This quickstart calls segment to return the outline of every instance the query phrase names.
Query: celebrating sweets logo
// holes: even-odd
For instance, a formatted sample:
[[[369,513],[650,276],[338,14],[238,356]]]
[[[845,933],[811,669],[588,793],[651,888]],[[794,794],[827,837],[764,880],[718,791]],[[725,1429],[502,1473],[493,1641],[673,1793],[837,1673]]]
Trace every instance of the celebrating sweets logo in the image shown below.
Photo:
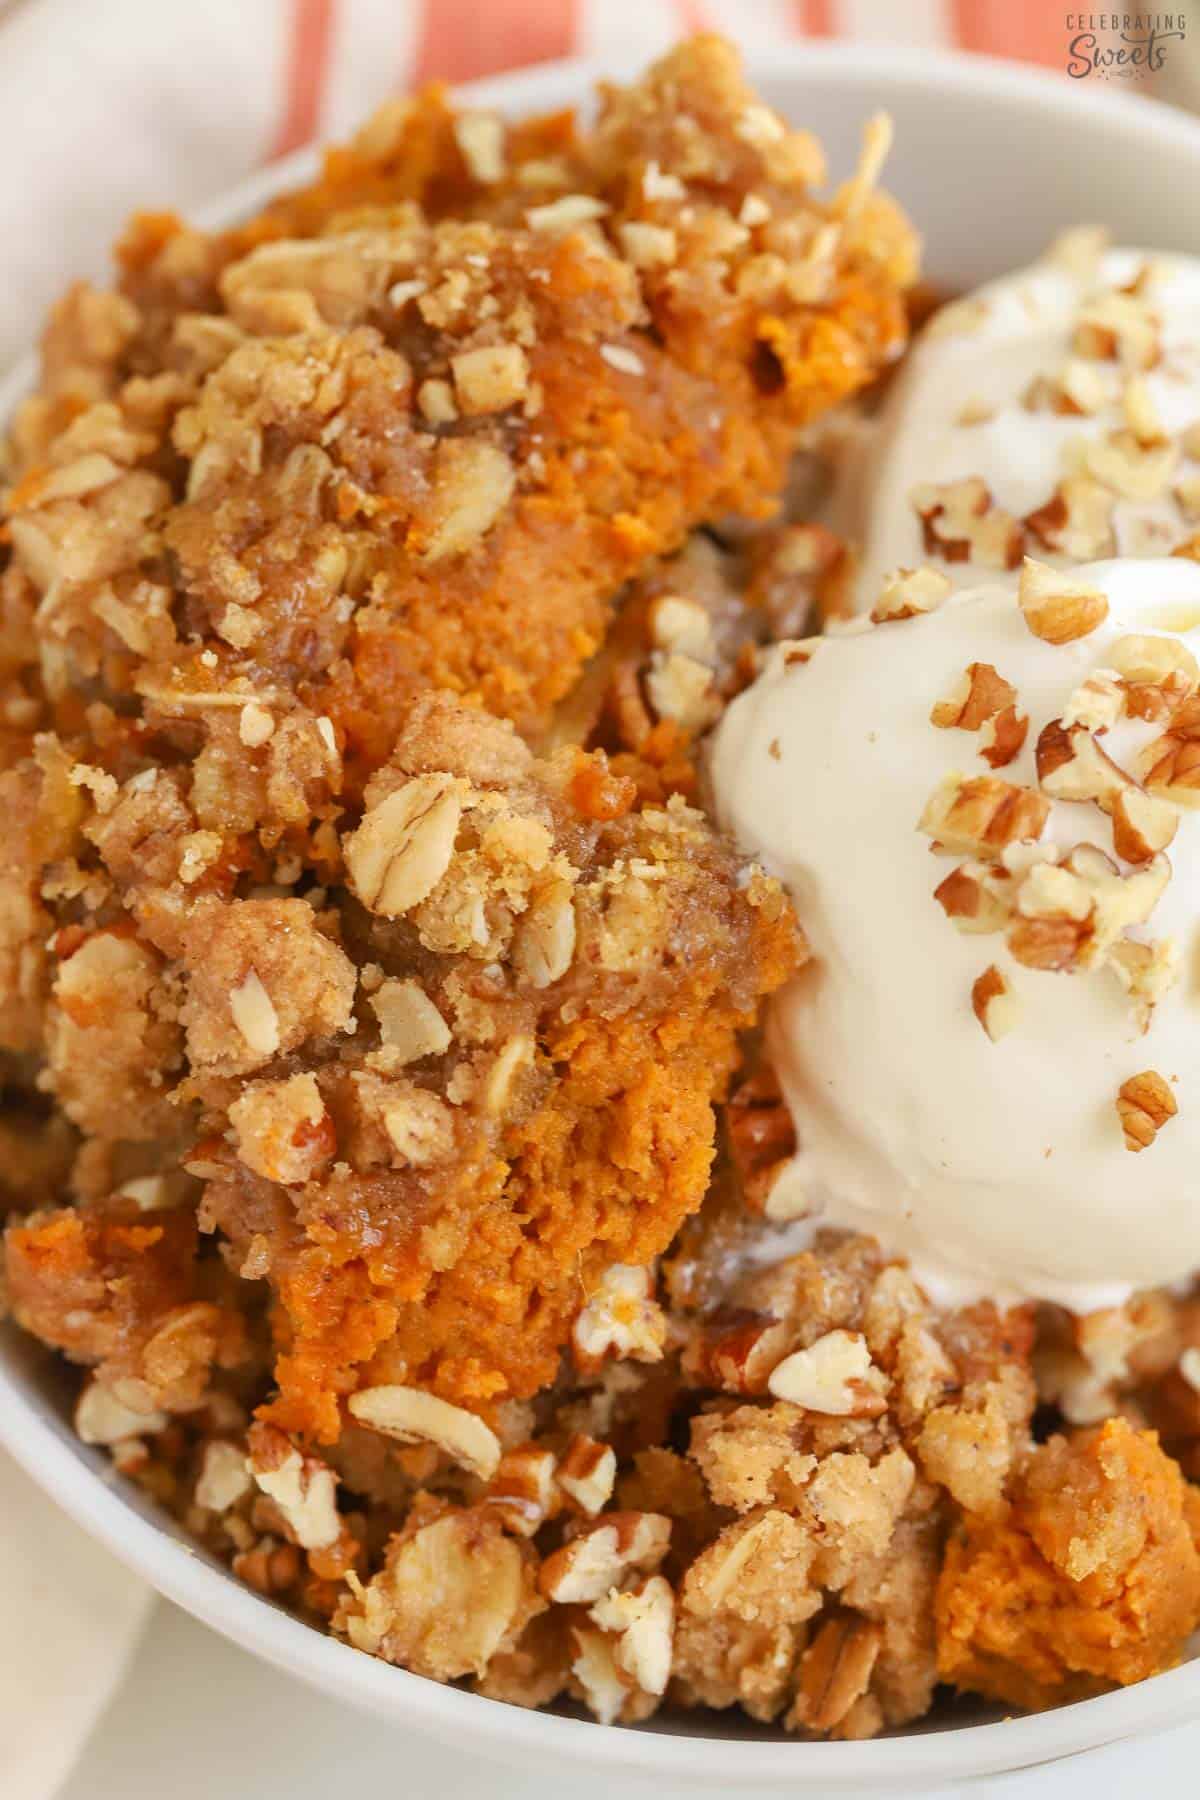
[[[1094,76],[1104,79],[1133,80],[1160,72],[1169,53],[1185,40],[1187,22],[1184,13],[1104,13],[1068,13],[1065,20],[1068,37],[1066,73],[1076,80]]]

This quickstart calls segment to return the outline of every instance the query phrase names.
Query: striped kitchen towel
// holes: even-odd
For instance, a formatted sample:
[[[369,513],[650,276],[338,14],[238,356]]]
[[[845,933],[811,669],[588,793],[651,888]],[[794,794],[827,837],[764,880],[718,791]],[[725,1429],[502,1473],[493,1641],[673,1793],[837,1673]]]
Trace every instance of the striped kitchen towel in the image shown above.
[[[255,165],[319,137],[343,135],[380,100],[423,79],[464,81],[532,63],[578,55],[629,69],[660,52],[680,34],[704,28],[723,31],[753,51],[784,40],[842,38],[915,47],[950,47],[1064,68],[1068,15],[1052,0],[317,0],[207,0],[203,6],[172,6],[147,0],[0,0],[0,142],[10,174],[0,193],[0,234],[7,278],[0,286],[0,367],[28,341],[47,304],[69,276],[102,270],[107,247],[124,216],[138,206],[171,204],[186,211],[229,186]]]

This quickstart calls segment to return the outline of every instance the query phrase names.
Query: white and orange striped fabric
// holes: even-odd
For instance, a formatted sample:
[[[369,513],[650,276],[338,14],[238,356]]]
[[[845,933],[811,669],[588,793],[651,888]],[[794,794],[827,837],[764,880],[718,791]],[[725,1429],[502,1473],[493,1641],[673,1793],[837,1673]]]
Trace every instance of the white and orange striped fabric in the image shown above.
[[[0,0],[0,141],[10,175],[0,194],[0,241],[4,246],[6,280],[0,287],[0,367],[28,341],[46,305],[68,276],[102,269],[107,246],[124,216],[138,205],[197,206],[260,163],[317,138],[343,135],[383,97],[426,79],[464,81],[532,63],[577,55],[632,68],[687,31],[718,28],[752,48],[799,37],[956,48],[1063,67],[1065,16],[1051,0],[207,0],[202,8],[146,0]]]
[[[291,0],[287,91],[279,141],[289,147],[323,129],[337,131],[346,123],[340,112],[347,95],[357,111],[363,93],[387,92],[388,86],[433,79],[461,82],[536,62],[574,56],[637,61],[656,54],[681,33],[714,28],[753,46],[798,36],[948,46],[1062,66],[1063,23],[1042,0],[842,0],[651,0],[648,5],[619,0],[498,0],[486,7],[474,0],[417,0],[406,6],[379,4],[379,0]]]

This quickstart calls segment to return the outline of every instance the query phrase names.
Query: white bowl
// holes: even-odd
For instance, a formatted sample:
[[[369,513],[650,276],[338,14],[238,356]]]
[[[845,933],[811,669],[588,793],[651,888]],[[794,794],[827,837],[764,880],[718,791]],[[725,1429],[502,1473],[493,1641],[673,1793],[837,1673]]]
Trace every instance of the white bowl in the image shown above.
[[[52,1358],[9,1325],[0,1330],[0,1440],[53,1499],[159,1591],[248,1650],[350,1703],[464,1749],[531,1766],[636,1774],[712,1789],[765,1792],[789,1788],[882,1792],[1022,1768],[1200,1716],[1200,1659],[1128,1690],[1033,1717],[975,1724],[936,1723],[899,1736],[861,1744],[799,1743],[725,1715],[665,1718],[639,1730],[606,1728],[581,1719],[521,1711],[393,1669],[311,1629],[240,1584],[113,1474],[105,1456],[78,1443],[69,1426],[64,1373]],[[837,176],[852,165],[862,119],[882,107],[895,119],[897,148],[887,178],[926,235],[928,273],[960,288],[1027,261],[1062,227],[1083,221],[1108,223],[1120,239],[1155,247],[1200,251],[1200,218],[1185,197],[1200,190],[1200,123],[1182,114],[1081,83],[978,59],[858,47],[794,45],[765,55],[751,72],[771,103],[822,136]],[[475,86],[470,101],[520,112],[560,107],[583,99],[597,70],[576,63],[544,67]],[[309,175],[314,159],[307,152],[262,172],[212,208],[204,224],[225,225]],[[34,377],[29,361],[0,390],[0,418]]]

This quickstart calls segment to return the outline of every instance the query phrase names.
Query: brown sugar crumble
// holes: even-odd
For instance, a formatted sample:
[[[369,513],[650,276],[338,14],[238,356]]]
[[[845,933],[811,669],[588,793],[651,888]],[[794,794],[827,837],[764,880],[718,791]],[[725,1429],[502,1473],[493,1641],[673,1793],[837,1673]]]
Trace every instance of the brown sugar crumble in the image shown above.
[[[923,1716],[940,1682],[1026,1706],[1074,1697],[1166,1667],[1199,1617],[1200,1305],[1163,1292],[1093,1321],[1030,1308],[938,1307],[870,1238],[823,1231],[792,1255],[772,1235],[803,1209],[781,1178],[797,1150],[790,1114],[755,1032],[762,1005],[808,954],[786,894],[711,823],[698,744],[774,642],[804,662],[845,604],[852,554],[785,490],[800,429],[879,376],[902,350],[917,253],[908,222],[874,185],[889,133],[872,120],[858,174],[825,205],[820,148],[757,100],[727,44],[700,37],[600,101],[596,124],[455,112],[439,91],[387,104],[306,188],[220,235],[142,214],[122,238],[115,289],[73,288],[45,329],[40,383],[10,426],[0,516],[0,789],[8,821],[0,870],[1,1179],[6,1301],[17,1323],[80,1369],[75,1428],[251,1586],[370,1656],[519,1705],[577,1704],[604,1722],[642,1722],[662,1707],[734,1708],[802,1735],[860,1739]],[[1150,916],[1192,755],[1195,666],[1158,667],[1154,640],[1125,640],[1038,753],[1038,787],[957,777],[932,797],[921,828],[960,862],[936,893],[960,929],[1001,932],[1029,967],[1114,965],[1144,1012],[1173,975],[1153,946],[1120,935]],[[930,553],[1014,568],[1034,528],[967,482],[920,495]],[[999,671],[975,664],[934,707],[935,725],[971,732],[994,772],[1016,758],[1029,724]],[[1107,816],[1126,877],[1104,855],[1014,876],[1003,857],[1082,784]],[[1156,341],[1133,295],[1080,320],[1080,356],[1149,367]],[[1025,616],[1051,642],[1070,642],[1097,622],[1092,597],[1027,564]],[[1150,1072],[1125,1083],[1116,1102],[1128,1147],[1143,1149],[1176,1108]],[[1095,740],[1123,709],[1159,727],[1148,769],[1122,780]],[[931,569],[898,573],[876,610],[885,625],[939,605],[949,583]],[[991,964],[964,998],[994,1040],[1016,1022],[1017,997]],[[1154,452],[1153,423],[1134,393],[1118,461]],[[1069,494],[1045,532],[1069,530],[1086,498]],[[1034,1436],[1036,1406],[1053,1406],[1060,1433]],[[1080,380],[1037,404],[1083,405]]]

